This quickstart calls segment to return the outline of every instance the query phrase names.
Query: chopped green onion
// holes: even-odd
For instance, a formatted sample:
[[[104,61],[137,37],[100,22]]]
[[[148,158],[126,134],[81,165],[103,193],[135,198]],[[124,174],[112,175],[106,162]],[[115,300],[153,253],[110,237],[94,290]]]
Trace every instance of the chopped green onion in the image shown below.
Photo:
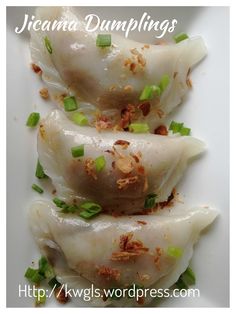
[[[47,259],[45,258],[47,257],[42,256],[39,261],[38,263],[39,267],[38,271],[39,273],[40,274],[46,278],[48,278],[48,279],[53,277],[54,276],[54,272],[52,266],[49,264]]]
[[[196,283],[196,279],[195,275],[193,271],[189,266],[186,270],[181,276],[184,281],[187,285],[192,285]]]
[[[36,112],[32,112],[29,116],[27,120],[26,125],[29,127],[35,127],[38,123],[40,118],[40,114]]]
[[[160,87],[156,85],[155,85],[150,86],[152,87],[153,92],[157,94],[159,97],[161,94],[161,88]]]
[[[106,164],[106,161],[104,156],[102,156],[104,155],[100,156],[95,159],[95,163],[96,171],[99,172],[103,170]]]
[[[89,202],[84,202],[80,207],[85,210],[83,210],[79,215],[81,215],[79,216],[85,219],[89,219],[101,212],[102,209],[101,206],[95,203]]]
[[[26,271],[24,276],[30,281],[37,284],[41,282],[44,278],[44,276],[39,273],[38,269],[34,269],[29,267]]]
[[[59,280],[56,279],[56,277],[53,277],[48,283],[48,284],[52,289],[55,288],[53,289],[61,287],[61,283],[57,281]]]
[[[66,203],[58,198],[54,198],[53,201],[56,205],[57,207],[62,208],[63,208],[64,205],[66,205]]]
[[[32,189],[41,194],[45,191],[41,188],[41,187],[36,184],[32,184]]]
[[[81,126],[88,125],[88,118],[82,113],[77,112],[73,114],[72,119],[73,122]]]
[[[35,175],[38,179],[48,178],[48,177],[45,173],[42,166],[39,161],[38,159],[37,163]]]
[[[41,288],[40,291],[38,288],[35,292],[35,304],[38,305],[45,304],[46,300],[46,292],[45,290]]]
[[[173,40],[174,39],[176,43],[178,43],[184,40],[189,38],[187,34],[182,32],[183,33],[176,34],[178,35],[173,36]]]
[[[173,121],[172,121],[169,127],[169,130],[172,130],[173,133],[179,133],[183,136],[187,136],[190,135],[191,129],[186,127],[184,127],[184,123],[180,123]]]
[[[52,53],[52,48],[51,43],[48,37],[46,36],[44,39],[44,43],[47,50],[51,55]]]
[[[70,111],[74,111],[78,109],[78,106],[76,100],[74,96],[68,96],[66,97],[65,97],[63,101],[64,103],[64,107],[65,111],[70,112]]]
[[[152,208],[154,207],[156,203],[156,199],[157,195],[155,194],[148,194],[145,199],[144,208],[147,209]]]
[[[169,84],[170,80],[169,76],[166,74],[164,75],[163,75],[160,81],[159,85],[161,92],[165,92],[164,91]]]
[[[144,123],[133,123],[129,125],[129,131],[136,133],[147,133],[149,132],[149,128],[148,124]]]
[[[84,144],[77,146],[71,148],[71,152],[73,157],[76,158],[76,157],[80,157],[84,156]]]
[[[178,288],[178,289],[182,290],[183,289],[187,290],[188,288],[188,286],[184,281],[181,276],[180,277],[176,283],[175,284]]]
[[[96,46],[99,47],[107,47],[111,46],[111,35],[109,34],[98,34],[97,37],[96,42]]]
[[[116,296],[115,292],[116,290],[120,291],[120,288],[110,288],[109,290],[110,294],[109,298],[113,300],[118,300],[122,298],[122,295],[118,296]]]
[[[147,100],[149,100],[153,98],[153,87],[148,85],[146,85],[143,90],[139,98],[140,101]]]
[[[184,123],[180,123],[173,121],[172,121],[170,125],[169,130],[172,130],[173,133],[179,133],[183,127]]]
[[[178,258],[180,258],[182,256],[183,252],[182,248],[170,246],[170,247],[167,248],[167,255],[171,257]]]
[[[62,206],[62,208],[61,212],[64,213],[75,213],[78,209],[79,208],[75,205],[68,205],[66,204]]]
[[[182,127],[180,131],[180,133],[182,136],[186,136],[190,135],[191,129],[186,127]]]

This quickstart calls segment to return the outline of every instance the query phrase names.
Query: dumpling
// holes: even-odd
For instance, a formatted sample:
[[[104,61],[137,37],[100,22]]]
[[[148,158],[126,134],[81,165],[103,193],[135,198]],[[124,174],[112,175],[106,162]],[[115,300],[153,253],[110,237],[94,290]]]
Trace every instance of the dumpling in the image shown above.
[[[62,100],[65,95],[72,95],[86,103],[81,104],[80,110],[91,116],[99,109],[100,113],[119,120],[123,112],[130,104],[135,106],[131,120],[147,120],[152,126],[158,126],[160,120],[174,109],[180,103],[188,88],[186,81],[190,68],[200,61],[206,54],[206,48],[202,38],[197,37],[183,41],[177,44],[161,45],[147,45],[124,38],[116,33],[112,34],[112,46],[107,48],[100,48],[96,46],[97,32],[86,32],[85,23],[82,17],[76,15],[71,8],[63,7],[46,7],[36,9],[36,19],[52,21],[75,21],[78,26],[76,31],[31,31],[31,51],[32,61],[42,69],[42,78],[48,86],[53,97],[63,104]],[[167,75],[170,82],[160,96],[156,96],[147,101],[139,99],[145,86],[158,85],[162,78]],[[47,50],[43,41],[46,35],[50,42],[52,50],[51,55]]]
[[[128,287],[134,283],[142,287],[168,288],[175,283],[188,266],[193,253],[193,246],[198,239],[201,231],[214,221],[217,214],[215,210],[197,207],[189,210],[184,207],[175,208],[158,212],[158,214],[114,217],[102,214],[90,220],[84,220],[76,214],[63,214],[57,211],[52,203],[45,201],[39,201],[34,203],[29,212],[30,225],[35,239],[43,254],[47,256],[50,262],[54,265],[57,275],[62,276],[66,273],[66,269],[73,274],[78,286],[81,286],[80,280],[85,284],[84,279],[88,280],[88,287],[92,283],[97,287],[104,289],[117,287],[122,288]],[[173,250],[178,250],[178,254],[172,254]]]
[[[45,172],[52,180],[58,196],[68,201],[77,199],[77,201],[90,200],[101,205],[104,211],[128,214],[143,211],[146,197],[151,194],[156,194],[156,202],[166,201],[181,177],[187,166],[189,160],[198,155],[204,150],[204,144],[199,140],[189,136],[165,136],[150,134],[138,134],[127,132],[106,131],[99,133],[96,129],[87,126],[81,127],[72,122],[59,110],[54,110],[40,125],[38,137],[38,153],[40,162]],[[79,157],[73,157],[72,150],[78,150]]]

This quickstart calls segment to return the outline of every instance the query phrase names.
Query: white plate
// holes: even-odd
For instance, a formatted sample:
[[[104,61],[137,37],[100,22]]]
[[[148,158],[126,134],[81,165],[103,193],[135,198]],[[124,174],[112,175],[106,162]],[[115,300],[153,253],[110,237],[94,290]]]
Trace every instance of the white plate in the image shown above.
[[[188,126],[192,128],[192,134],[206,142],[208,147],[207,153],[193,164],[189,168],[183,179],[178,186],[178,191],[184,194],[186,203],[193,205],[211,205],[220,210],[220,216],[204,235],[196,246],[194,255],[191,264],[196,274],[197,280],[196,288],[200,289],[201,296],[197,298],[189,298],[167,299],[160,305],[166,307],[224,307],[229,306],[229,254],[228,250],[229,220],[229,122],[229,9],[225,7],[164,7],[114,8],[84,7],[79,9],[84,13],[97,13],[101,18],[115,19],[139,18],[145,10],[155,19],[178,19],[178,25],[175,33],[182,31],[187,32],[190,36],[197,35],[202,35],[208,48],[208,56],[194,70],[191,76],[193,83],[193,90],[189,93],[184,102],[172,115],[176,121],[182,121]],[[24,278],[24,272],[31,262],[38,260],[39,254],[29,231],[26,216],[27,209],[32,200],[41,197],[32,191],[31,186],[33,182],[37,182],[34,174],[37,157],[36,146],[36,130],[30,130],[24,125],[30,112],[39,111],[43,116],[52,109],[54,105],[40,98],[38,92],[43,84],[30,68],[29,35],[26,31],[19,36],[14,33],[15,27],[22,25],[24,14],[33,12],[33,8],[13,7],[7,9],[7,161],[7,305],[13,307],[29,307],[33,305],[33,299],[18,296],[18,284],[24,285],[28,283]],[[154,32],[130,33],[130,37],[139,41],[155,43]],[[49,301],[47,306],[54,306],[53,301]],[[68,308],[74,303],[67,303]],[[89,305],[81,302],[81,306]]]

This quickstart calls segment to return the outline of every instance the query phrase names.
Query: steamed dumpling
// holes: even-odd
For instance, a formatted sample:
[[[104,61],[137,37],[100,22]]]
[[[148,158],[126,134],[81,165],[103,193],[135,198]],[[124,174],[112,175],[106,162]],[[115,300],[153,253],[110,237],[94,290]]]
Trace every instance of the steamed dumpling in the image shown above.
[[[145,215],[114,217],[106,215],[99,215],[91,220],[85,221],[76,214],[63,214],[58,211],[51,202],[43,201],[37,201],[31,208],[29,214],[31,228],[34,236],[43,254],[47,256],[50,262],[54,265],[57,275],[62,276],[70,271],[77,283],[77,287],[87,283],[83,279],[88,279],[87,287],[92,283],[97,287],[102,288],[127,287],[134,283],[145,287],[168,288],[174,284],[187,267],[192,256],[194,243],[198,240],[201,230],[211,224],[217,215],[215,211],[207,208],[195,208],[188,210],[183,207],[165,210],[153,215]],[[180,253],[178,257],[171,256],[169,248],[178,248]]]
[[[98,108],[103,114],[120,120],[121,111],[129,104],[135,105],[136,112],[131,119],[146,120],[152,125],[157,126],[161,118],[169,113],[180,103],[188,88],[186,81],[190,68],[200,61],[206,54],[206,48],[202,38],[197,37],[183,41],[177,44],[161,45],[147,45],[128,39],[116,34],[112,34],[112,46],[107,48],[100,48],[96,46],[97,32],[86,32],[84,19],[74,13],[71,8],[63,7],[44,7],[36,10],[36,19],[52,21],[76,21],[78,26],[77,31],[31,31],[31,54],[33,62],[39,66],[43,72],[42,77],[49,88],[53,97],[61,102],[65,95],[73,95],[79,100],[87,102],[81,105],[80,110],[91,116]],[[142,115],[144,110],[138,109],[141,102],[139,98],[145,86],[159,84],[163,75],[168,75],[170,82],[160,97],[156,96],[148,102],[151,104],[150,113]],[[52,54],[48,53],[44,43],[45,35],[49,38],[52,48]]]
[[[95,128],[78,126],[66,118],[62,111],[55,110],[41,123],[38,138],[38,155],[45,172],[52,180],[58,196],[68,201],[76,199],[79,201],[90,200],[101,205],[104,211],[114,212],[131,213],[142,211],[146,196],[151,193],[155,193],[157,202],[166,201],[187,167],[188,161],[202,152],[205,147],[201,141],[189,136],[163,136],[151,134],[137,134],[126,132],[105,131],[99,134]],[[79,146],[83,151],[83,156],[76,158],[72,156],[71,148]]]

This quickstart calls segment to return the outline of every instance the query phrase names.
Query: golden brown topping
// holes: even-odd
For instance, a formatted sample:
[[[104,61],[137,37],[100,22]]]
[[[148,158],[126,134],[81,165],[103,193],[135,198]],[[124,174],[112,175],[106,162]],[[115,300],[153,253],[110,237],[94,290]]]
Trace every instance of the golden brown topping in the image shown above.
[[[97,180],[96,170],[95,167],[95,163],[93,159],[92,158],[89,158],[85,159],[85,167],[84,165],[86,173],[90,176],[93,177],[94,180]]]
[[[121,117],[120,126],[124,129],[128,127],[131,122],[132,119],[135,113],[135,107],[136,106],[128,104],[130,105],[128,105],[123,109],[122,109],[121,113]]]
[[[95,126],[98,131],[101,131],[103,129],[107,129],[112,128],[112,124],[108,117],[107,117],[103,115],[103,116],[98,117],[96,123],[95,121]]]
[[[103,277],[107,280],[114,280],[118,281],[120,278],[120,271],[116,269],[111,268],[106,266],[102,266],[98,268],[98,275]]]
[[[172,206],[173,204],[173,202],[172,202],[175,196],[176,191],[175,190],[174,188],[171,194],[166,201],[161,202],[158,204],[160,207],[162,209],[167,206]]]
[[[120,179],[117,180],[118,189],[125,189],[129,187],[129,186],[138,182],[138,176],[133,176],[131,177]]]
[[[133,91],[133,87],[131,85],[127,85],[124,87],[124,91],[127,92],[132,92]]]
[[[118,145],[122,146],[123,149],[126,149],[130,144],[131,143],[125,140],[117,140],[114,144],[114,145]]]
[[[37,74],[42,74],[42,71],[40,67],[33,63],[31,65],[33,71]]]
[[[61,288],[63,287],[59,287],[54,290],[54,294],[56,298],[59,303],[64,304],[68,302],[69,301],[69,297],[65,294],[65,290],[63,289]]]
[[[137,223],[139,224],[146,225],[148,223],[142,220],[138,220]]]
[[[39,129],[39,133],[42,139],[46,139],[46,132],[43,124],[40,124]]]
[[[154,258],[154,262],[158,270],[160,270],[160,266],[161,256],[163,254],[163,250],[159,247],[157,247],[156,250],[156,257]]]
[[[144,48],[148,49],[149,47],[150,49],[150,45],[146,44],[145,43]]]
[[[167,126],[162,125],[158,127],[154,130],[154,134],[161,135],[165,136],[168,135],[168,131],[166,127]]]
[[[149,102],[145,102],[141,104],[137,107],[142,111],[143,116],[147,116],[150,112],[150,107],[151,107]]]
[[[158,114],[159,118],[161,118],[165,115],[164,114],[163,110],[159,109],[157,109],[157,116]]]
[[[176,76],[177,76],[178,72],[174,72],[173,76],[174,80]]]
[[[138,48],[134,48],[130,49],[130,52],[135,55],[138,55],[139,53],[137,49]]]
[[[146,65],[146,61],[142,54],[139,54],[137,58],[139,64],[143,67]]]
[[[116,160],[115,164],[118,169],[123,173],[127,174],[131,172],[134,168],[131,157],[127,156],[123,156],[125,157],[122,157]]]
[[[47,88],[42,88],[39,92],[41,97],[44,99],[48,99],[49,97],[49,93]]]
[[[144,166],[141,165],[137,167],[137,173],[140,175],[144,176],[145,174],[145,170]]]
[[[133,257],[136,257],[141,255],[141,253],[139,252],[113,252],[111,258],[112,261],[126,261]]]
[[[130,65],[130,71],[134,73],[135,73],[136,63],[132,62]]]

